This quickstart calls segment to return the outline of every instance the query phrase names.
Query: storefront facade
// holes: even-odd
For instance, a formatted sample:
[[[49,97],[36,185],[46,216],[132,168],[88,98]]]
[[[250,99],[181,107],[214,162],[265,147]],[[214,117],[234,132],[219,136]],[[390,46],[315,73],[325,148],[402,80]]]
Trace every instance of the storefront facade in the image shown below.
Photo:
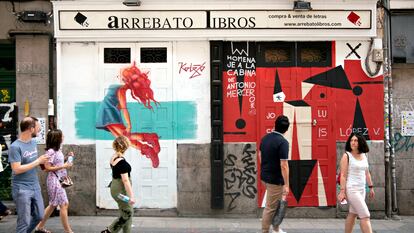
[[[259,208],[264,205],[265,190],[260,181],[260,157],[257,151],[262,135],[272,131],[275,118],[282,113],[290,118],[291,126],[286,136],[290,143],[291,194],[288,199],[291,207],[333,207],[328,209],[335,210],[337,156],[343,153],[344,142],[351,132],[360,132],[368,139],[375,154],[370,162],[379,174],[383,170],[384,106],[382,71],[366,71],[365,58],[373,68],[377,65],[368,54],[375,46],[377,13],[376,1],[342,2],[312,1],[312,10],[294,11],[292,1],[233,2],[213,2],[208,4],[196,1],[190,4],[155,1],[142,2],[141,6],[128,7],[119,2],[94,3],[81,1],[54,2],[57,67],[57,124],[65,133],[65,143],[86,155],[78,159],[87,171],[76,168],[76,173],[90,185],[81,188],[87,200],[93,200],[99,209],[116,209],[107,187],[111,177],[108,161],[113,153],[111,144],[115,134],[96,127],[96,120],[100,118],[100,106],[114,85],[123,85],[124,69],[134,64],[142,72],[147,73],[153,95],[148,103],[136,101],[127,90],[127,107],[131,120],[131,132],[139,134],[157,134],[160,142],[159,166],[155,168],[153,163],[135,147],[127,151],[127,158],[133,167],[132,182],[137,198],[136,208],[155,210],[169,209],[174,214],[245,214],[256,215]],[[384,195],[383,181],[378,180],[379,196]],[[374,209],[383,210],[383,203],[374,203]]]

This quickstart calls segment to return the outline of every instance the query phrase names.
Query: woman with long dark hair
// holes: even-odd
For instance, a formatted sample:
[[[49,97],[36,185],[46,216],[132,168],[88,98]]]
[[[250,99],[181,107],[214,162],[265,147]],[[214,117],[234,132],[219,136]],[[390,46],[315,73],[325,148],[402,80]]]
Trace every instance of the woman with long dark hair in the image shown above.
[[[368,182],[369,192],[369,198],[375,198],[375,193],[373,189],[373,184],[370,173],[367,155],[369,149],[365,139],[362,135],[352,133],[349,137],[346,143],[345,148],[346,151],[342,157],[340,163],[341,176],[340,179],[340,192],[337,199],[341,202],[347,200],[349,207],[349,212],[345,224],[345,233],[352,233],[357,215],[360,219],[360,228],[363,233],[372,233],[372,229],[370,221],[370,213],[367,205],[365,201],[365,196],[366,194],[365,187]]]
[[[48,173],[47,178],[47,188],[49,201],[49,205],[46,207],[43,219],[36,227],[35,233],[44,233],[51,232],[44,228],[47,220],[53,212],[58,205],[60,208],[60,216],[61,220],[65,233],[73,233],[68,220],[68,212],[69,202],[67,197],[66,190],[61,186],[59,178],[67,175],[66,169],[72,167],[72,163],[64,162],[64,156],[61,150],[61,145],[63,141],[63,135],[62,131],[58,129],[55,129],[48,132],[46,140],[46,152],[50,157],[49,161],[45,165],[45,169]],[[73,156],[73,152],[70,152],[70,156]]]

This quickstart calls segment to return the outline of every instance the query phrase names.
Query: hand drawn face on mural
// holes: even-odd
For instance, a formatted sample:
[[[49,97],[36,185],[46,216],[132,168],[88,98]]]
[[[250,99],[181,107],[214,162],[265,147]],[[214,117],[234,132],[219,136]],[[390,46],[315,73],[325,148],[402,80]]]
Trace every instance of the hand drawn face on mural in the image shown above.
[[[148,73],[141,72],[136,66],[134,61],[132,66],[124,69],[121,73],[122,77],[122,81],[128,86],[131,91],[131,96],[136,100],[140,101],[146,108],[150,109],[154,108],[151,105],[150,100],[157,104],[159,103],[154,99],[154,94],[150,86],[151,82],[148,78]]]

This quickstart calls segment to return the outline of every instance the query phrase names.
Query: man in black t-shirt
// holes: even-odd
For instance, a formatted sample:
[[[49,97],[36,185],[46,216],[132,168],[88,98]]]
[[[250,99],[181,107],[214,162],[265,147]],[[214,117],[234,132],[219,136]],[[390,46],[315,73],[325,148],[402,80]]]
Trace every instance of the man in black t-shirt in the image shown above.
[[[274,215],[277,208],[278,202],[283,196],[287,196],[289,192],[289,168],[288,163],[289,143],[283,136],[289,127],[289,120],[286,116],[282,115],[275,120],[275,131],[269,133],[262,138],[260,146],[261,160],[261,180],[266,184],[266,204],[262,218],[262,233],[269,233],[269,229]],[[287,233],[277,226],[273,226],[273,233]]]

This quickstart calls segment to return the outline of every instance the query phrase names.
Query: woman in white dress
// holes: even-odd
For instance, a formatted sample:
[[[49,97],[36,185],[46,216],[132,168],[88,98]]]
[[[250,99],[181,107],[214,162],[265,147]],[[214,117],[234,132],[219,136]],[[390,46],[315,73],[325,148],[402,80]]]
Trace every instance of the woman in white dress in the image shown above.
[[[349,212],[345,224],[345,233],[351,233],[355,224],[356,217],[360,217],[360,228],[363,233],[372,233],[372,229],[370,221],[370,214],[365,200],[366,190],[365,192],[366,183],[368,183],[369,190],[369,196],[372,200],[375,195],[368,163],[367,153],[369,149],[365,139],[362,135],[352,133],[349,137],[346,143],[345,148],[346,151],[342,157],[340,163],[341,176],[340,181],[340,192],[338,195],[338,201],[342,202],[342,201],[347,200],[349,207]]]

